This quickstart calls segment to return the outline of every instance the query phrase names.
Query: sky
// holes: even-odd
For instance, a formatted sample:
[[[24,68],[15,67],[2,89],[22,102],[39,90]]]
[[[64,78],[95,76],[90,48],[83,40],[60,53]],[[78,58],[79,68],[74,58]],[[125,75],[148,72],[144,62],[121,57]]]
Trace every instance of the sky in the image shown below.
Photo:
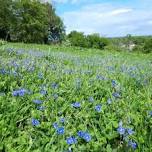
[[[56,9],[56,13],[62,18],[64,23],[66,27],[66,32],[68,33],[73,30],[77,30],[78,31],[86,33],[84,34],[98,33],[102,36],[110,37],[114,37],[125,36],[128,34],[137,35],[152,35],[152,0],[53,0],[53,5],[54,5]]]

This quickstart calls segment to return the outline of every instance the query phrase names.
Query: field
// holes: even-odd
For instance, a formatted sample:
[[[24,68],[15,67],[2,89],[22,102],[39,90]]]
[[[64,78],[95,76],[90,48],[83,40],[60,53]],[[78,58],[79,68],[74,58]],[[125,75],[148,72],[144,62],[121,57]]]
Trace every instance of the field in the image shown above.
[[[85,49],[59,46],[37,45],[9,43],[0,47],[0,151],[13,152],[66,152],[70,151],[77,152],[127,152],[131,151],[144,152],[148,152],[152,151],[152,55],[122,52],[108,51],[104,51],[92,49]]]

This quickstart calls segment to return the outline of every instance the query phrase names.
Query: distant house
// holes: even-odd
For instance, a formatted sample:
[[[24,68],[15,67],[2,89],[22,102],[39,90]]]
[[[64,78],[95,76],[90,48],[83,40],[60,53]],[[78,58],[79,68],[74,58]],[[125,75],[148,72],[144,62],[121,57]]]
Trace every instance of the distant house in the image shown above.
[[[132,43],[128,44],[120,44],[120,47],[128,50],[131,51],[135,48],[136,44]]]

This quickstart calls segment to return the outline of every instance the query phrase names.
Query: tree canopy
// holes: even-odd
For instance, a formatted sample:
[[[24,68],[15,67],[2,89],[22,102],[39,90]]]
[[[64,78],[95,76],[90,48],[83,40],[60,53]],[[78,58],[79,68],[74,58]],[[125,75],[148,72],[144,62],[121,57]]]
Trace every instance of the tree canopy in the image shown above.
[[[20,41],[28,43],[45,43],[57,41],[61,41],[63,39],[65,31],[64,29],[64,25],[62,21],[59,16],[55,13],[55,10],[51,3],[43,3],[39,0],[0,0],[0,38],[7,40],[14,41]]]

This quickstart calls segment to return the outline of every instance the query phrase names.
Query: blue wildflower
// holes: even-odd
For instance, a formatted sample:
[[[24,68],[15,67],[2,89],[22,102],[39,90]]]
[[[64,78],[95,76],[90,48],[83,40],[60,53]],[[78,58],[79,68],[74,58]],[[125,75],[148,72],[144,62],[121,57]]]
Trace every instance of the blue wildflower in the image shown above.
[[[44,106],[40,106],[36,108],[39,110],[42,111],[46,110],[45,109],[45,107]]]
[[[91,139],[91,137],[89,133],[85,133],[83,139],[87,142],[89,142]]]
[[[55,122],[54,121],[53,126],[56,130],[58,128],[58,124],[59,123]]]
[[[43,73],[38,73],[38,78],[41,79],[43,78]]]
[[[98,80],[105,80],[106,78],[100,75],[97,75],[96,78]]]
[[[95,109],[97,112],[101,112],[101,105],[97,105],[96,104]]]
[[[120,98],[121,96],[118,92],[114,92],[112,95],[116,98]]]
[[[53,89],[57,89],[58,88],[58,84],[56,83],[52,83],[52,85],[51,85]]]
[[[82,131],[78,131],[78,133],[77,133],[80,138],[83,138],[84,134],[84,132]]]
[[[37,104],[41,104],[43,102],[40,100],[36,100],[38,99],[32,101]]]
[[[81,103],[80,102],[76,102],[71,104],[72,106],[72,107],[76,108],[80,108],[81,107]]]
[[[47,91],[43,89],[44,90],[40,90],[40,94],[45,95],[47,94]]]
[[[93,97],[89,97],[88,101],[89,99],[89,102],[94,102],[94,98]]]
[[[64,118],[60,118],[60,122],[64,123],[65,121],[65,119]]]
[[[0,73],[2,74],[6,74],[8,72],[4,69],[0,69]]]
[[[37,126],[41,123],[36,119],[32,118],[32,124],[33,126]]]
[[[130,128],[129,128],[126,130],[129,135],[131,135],[135,132]]]
[[[112,87],[116,87],[117,86],[117,82],[114,80],[112,80],[111,83],[112,83]]]
[[[77,131],[79,132],[77,133],[79,137],[83,139],[87,142],[89,142],[91,139],[91,135],[89,133],[81,131]]]
[[[131,148],[136,149],[137,147],[137,143],[130,140],[128,143],[128,144]]]
[[[124,130],[126,129],[121,126],[120,125],[117,129],[117,131],[120,135],[124,135],[126,130]]]
[[[66,140],[67,144],[71,145],[72,144],[76,144],[77,143],[77,139],[75,137],[71,136],[72,137],[68,137]]]
[[[61,135],[64,134],[64,127],[58,127],[57,130],[57,134]]]
[[[13,91],[13,94],[12,92],[13,96],[24,96],[27,91],[26,89],[21,89]]]

